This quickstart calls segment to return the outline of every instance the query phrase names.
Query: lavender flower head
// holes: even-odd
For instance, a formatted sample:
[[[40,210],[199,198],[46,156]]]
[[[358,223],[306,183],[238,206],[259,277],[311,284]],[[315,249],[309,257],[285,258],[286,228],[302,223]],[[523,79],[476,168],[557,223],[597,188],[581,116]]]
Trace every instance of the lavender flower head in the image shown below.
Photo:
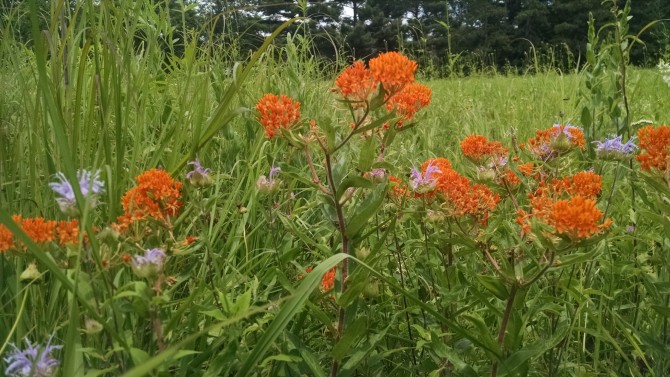
[[[193,186],[198,187],[206,187],[212,185],[212,179],[209,174],[210,170],[209,168],[203,168],[199,160],[197,159],[187,163],[194,166],[193,170],[187,173],[186,177]]]
[[[153,277],[163,270],[164,263],[166,256],[165,252],[161,249],[156,248],[145,250],[145,255],[140,255],[133,257],[132,264],[133,272],[140,277],[148,278]]]
[[[281,168],[273,166],[270,170],[268,177],[261,175],[258,179],[256,183],[257,189],[261,194],[272,194],[276,192],[279,188],[281,181],[275,178],[277,174],[281,171]]]
[[[5,374],[10,377],[50,377],[55,376],[59,361],[50,355],[55,351],[63,347],[59,345],[51,345],[51,339],[47,342],[46,346],[36,345],[33,346],[28,339],[24,339],[28,346],[25,350],[21,350],[13,344],[10,344],[14,349],[4,361],[8,363]]]
[[[48,183],[51,188],[59,197],[55,198],[62,212],[68,215],[75,216],[79,214],[73,187],[62,172],[58,172],[55,177],[60,181]],[[97,197],[104,192],[104,182],[100,181],[99,171],[79,170],[77,173],[77,177],[82,196],[87,200],[92,209],[98,204]]]
[[[384,182],[386,175],[386,170],[382,168],[376,168],[371,171],[370,170],[369,176],[372,181],[376,183],[379,183]]]
[[[633,142],[632,138],[625,143],[622,142],[622,136],[621,135],[600,141],[593,141],[596,145],[596,154],[598,158],[613,160],[626,160],[630,159],[638,148]]]
[[[410,180],[409,184],[412,190],[420,194],[424,194],[432,191],[436,188],[437,180],[431,176],[437,173],[442,173],[440,169],[431,162],[426,168],[424,175],[418,169],[414,168],[411,171],[410,176],[411,180]]]

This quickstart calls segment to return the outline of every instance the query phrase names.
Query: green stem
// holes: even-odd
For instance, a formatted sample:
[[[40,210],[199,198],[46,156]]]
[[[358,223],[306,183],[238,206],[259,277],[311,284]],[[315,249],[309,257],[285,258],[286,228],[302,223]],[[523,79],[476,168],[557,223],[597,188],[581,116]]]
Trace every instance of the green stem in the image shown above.
[[[331,155],[326,152],[325,157],[327,178],[330,191],[336,211],[338,219],[338,228],[341,236],[342,246],[341,252],[348,255],[349,254],[348,239],[346,235],[346,226],[342,206],[342,204],[337,200],[336,189],[332,168]],[[335,341],[335,345],[339,341],[343,333],[345,324],[345,310],[342,306],[339,308],[338,319],[338,323]],[[342,295],[346,291],[348,275],[348,259],[346,258],[342,261],[341,270],[341,280],[340,291]],[[335,360],[334,360],[331,371],[331,376],[336,377],[339,369],[339,363]]]
[[[518,289],[518,285],[515,281],[511,287],[510,293],[508,298],[506,307],[503,315],[499,332],[498,337],[498,343],[502,348],[507,328],[513,307],[515,299]],[[491,377],[497,377],[498,361],[494,361],[491,373]]]

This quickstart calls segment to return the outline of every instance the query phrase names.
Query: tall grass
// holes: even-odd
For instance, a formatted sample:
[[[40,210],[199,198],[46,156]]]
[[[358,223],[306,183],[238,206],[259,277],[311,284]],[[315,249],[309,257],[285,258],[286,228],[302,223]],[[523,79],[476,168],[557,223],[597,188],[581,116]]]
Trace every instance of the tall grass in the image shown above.
[[[424,222],[420,207],[407,209],[402,220],[387,202],[352,253],[359,258],[338,254],[337,218],[322,206],[324,199],[313,187],[304,158],[294,150],[265,139],[253,115],[253,105],[263,93],[286,93],[302,102],[302,113],[318,119],[342,112],[331,98],[332,74],[341,68],[312,58],[308,36],[274,33],[260,50],[250,55],[197,37],[210,31],[181,35],[171,23],[167,1],[77,2],[72,10],[52,1],[48,12],[39,13],[37,7],[19,8],[4,21],[0,46],[0,219],[26,246],[26,252],[0,256],[0,355],[27,338],[40,343],[54,335],[54,342],[66,345],[60,355],[62,376],[221,375],[323,375],[334,358],[341,364],[340,375],[481,375],[500,365],[500,375],[582,375],[605,373],[663,376],[668,370],[667,350],[668,240],[653,222],[626,212],[630,199],[611,174],[605,180],[620,201],[610,212],[650,230],[648,236],[614,233],[610,240],[583,247],[561,261],[566,267],[553,271],[515,299],[493,277],[477,248],[482,239],[465,239]],[[585,73],[550,72],[524,76],[497,74],[427,81],[433,92],[432,104],[419,117],[419,126],[401,134],[385,159],[401,173],[433,156],[447,157],[457,166],[464,163],[458,144],[468,134],[482,134],[506,143],[521,142],[555,123],[578,123]],[[163,236],[171,242],[170,284],[156,291],[149,282],[135,277],[122,258],[141,249],[98,235],[123,212],[121,198],[139,173],[159,166],[183,181],[188,162],[197,158],[214,172],[214,186],[203,190],[184,188],[185,208],[170,229],[147,235],[142,241],[151,244]],[[106,192],[98,209],[81,206],[81,222],[89,240],[68,251],[33,244],[12,222],[10,214],[63,220],[48,184],[60,170],[70,179],[81,169],[101,169]],[[631,120],[648,119],[660,124],[670,122],[670,92],[655,71],[631,70]],[[356,268],[351,276],[352,292],[336,301],[317,290],[321,275],[347,257]],[[255,182],[274,165],[283,167],[281,195],[271,198],[258,193]],[[505,345],[496,344],[495,333],[507,300],[516,306],[510,321],[518,333],[508,335]],[[333,347],[337,307],[344,301],[347,305],[347,330]],[[493,228],[512,229],[514,210],[507,202]],[[33,28],[31,41],[17,41],[13,33],[29,23]],[[20,275],[35,260],[42,274],[24,280]],[[179,243],[189,235],[198,239],[186,248]],[[272,44],[272,38],[284,39],[283,48]],[[162,330],[162,343],[156,332],[156,322]],[[345,159],[359,151],[346,149]]]

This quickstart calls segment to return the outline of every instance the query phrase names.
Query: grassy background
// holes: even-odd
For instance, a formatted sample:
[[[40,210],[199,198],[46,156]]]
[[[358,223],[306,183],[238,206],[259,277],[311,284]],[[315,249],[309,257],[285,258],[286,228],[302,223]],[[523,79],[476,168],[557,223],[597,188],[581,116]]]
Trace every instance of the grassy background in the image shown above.
[[[309,294],[319,282],[316,277],[297,288],[305,268],[327,259],[338,249],[330,215],[322,210],[320,196],[308,187],[308,172],[299,153],[265,139],[251,109],[262,93],[286,93],[301,102],[304,119],[340,112],[328,91],[342,64],[326,64],[309,57],[310,40],[291,36],[285,48],[272,47],[256,57],[246,78],[234,59],[246,54],[187,38],[184,57],[170,54],[175,37],[162,8],[141,1],[116,4],[81,2],[63,32],[58,27],[61,10],[56,3],[45,17],[49,30],[35,32],[35,41],[26,46],[12,39],[12,27],[28,14],[19,14],[4,23],[0,45],[0,205],[1,212],[62,219],[48,185],[57,171],[101,168],[107,189],[103,205],[87,218],[88,225],[105,226],[121,213],[120,198],[141,171],[162,166],[182,180],[186,173],[183,160],[197,157],[217,174],[214,187],[205,192],[186,192],[189,201],[178,224],[178,237],[199,236],[198,245],[170,263],[169,272],[177,282],[166,290],[161,311],[168,343],[185,352],[168,364],[156,353],[150,323],[151,290],[119,260],[125,249],[94,245],[91,253],[109,261],[112,267],[104,269],[80,252],[81,266],[66,273],[77,284],[85,302],[93,303],[108,327],[103,333],[81,333],[92,315],[54,275],[54,269],[39,265],[46,273],[40,282],[21,282],[19,275],[37,251],[21,256],[0,256],[0,343],[19,342],[25,336],[38,341],[52,334],[67,347],[62,356],[64,376],[83,375],[84,370],[117,375],[143,365],[147,373],[157,364],[161,375],[221,375],[244,369],[261,348],[271,349],[271,359],[260,358],[260,375],[316,374],[330,363],[335,304]],[[442,245],[439,236],[428,245],[428,233],[420,222],[411,222],[385,240],[382,217],[377,232],[363,248],[382,244],[375,269],[407,290],[404,294],[389,282],[376,277],[380,292],[357,303],[360,321],[351,324],[367,331],[337,348],[343,359],[363,358],[360,374],[407,375],[432,371],[461,358],[482,374],[487,369],[487,355],[462,338],[443,335],[448,323],[429,312],[471,314],[493,333],[503,304],[470,278],[483,271],[479,255],[464,252],[459,267],[442,275],[433,254]],[[547,332],[566,320],[572,330],[557,353],[535,358],[530,375],[546,375],[568,367],[590,376],[609,369],[641,376],[639,344],[655,344],[668,323],[649,308],[660,295],[644,294],[641,281],[652,274],[661,282],[668,281],[661,262],[646,265],[644,250],[667,250],[663,236],[653,236],[628,247],[636,253],[624,254],[618,239],[598,249],[604,256],[565,275],[557,274],[529,295],[529,307],[556,312],[540,319],[526,331],[527,342],[544,340]],[[559,121],[578,124],[584,72],[564,74],[547,69],[547,73],[522,76],[485,75],[443,80],[422,80],[433,89],[432,104],[419,115],[419,126],[401,135],[388,156],[400,176],[429,157],[443,156],[460,163],[459,141],[468,134],[482,134],[509,144],[513,129],[520,142]],[[659,124],[670,122],[670,91],[656,71],[633,69],[630,77],[632,120],[649,119]],[[283,166],[285,186],[277,199],[258,197],[254,182],[275,163]],[[289,296],[311,298],[294,318],[277,308]],[[280,341],[273,343],[266,338],[277,318],[295,319],[275,333]],[[668,362],[656,358],[657,375],[662,375]],[[420,303],[406,301],[408,297],[421,297]]]

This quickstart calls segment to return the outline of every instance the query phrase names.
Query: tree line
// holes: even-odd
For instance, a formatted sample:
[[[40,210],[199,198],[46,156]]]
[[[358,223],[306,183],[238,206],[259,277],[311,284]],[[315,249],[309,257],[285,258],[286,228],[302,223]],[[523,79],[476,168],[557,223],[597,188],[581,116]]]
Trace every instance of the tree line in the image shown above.
[[[213,38],[243,52],[255,49],[279,25],[286,20],[298,16],[307,17],[291,26],[287,32],[308,36],[316,56],[331,60],[344,56],[348,60],[370,58],[383,51],[402,50],[419,60],[422,66],[441,68],[467,60],[496,67],[523,67],[538,56],[553,60],[551,64],[562,68],[582,62],[587,40],[587,20],[592,13],[598,27],[613,21],[612,6],[624,6],[625,0],[320,0],[147,0],[157,7],[168,7],[177,35],[196,35],[203,40]],[[642,35],[643,43],[632,52],[631,61],[639,65],[657,64],[659,58],[670,52],[670,30],[665,22],[659,22]],[[632,6],[629,33],[635,34],[651,21],[670,18],[670,0],[634,0]],[[2,12],[26,2],[15,0],[0,0]]]

